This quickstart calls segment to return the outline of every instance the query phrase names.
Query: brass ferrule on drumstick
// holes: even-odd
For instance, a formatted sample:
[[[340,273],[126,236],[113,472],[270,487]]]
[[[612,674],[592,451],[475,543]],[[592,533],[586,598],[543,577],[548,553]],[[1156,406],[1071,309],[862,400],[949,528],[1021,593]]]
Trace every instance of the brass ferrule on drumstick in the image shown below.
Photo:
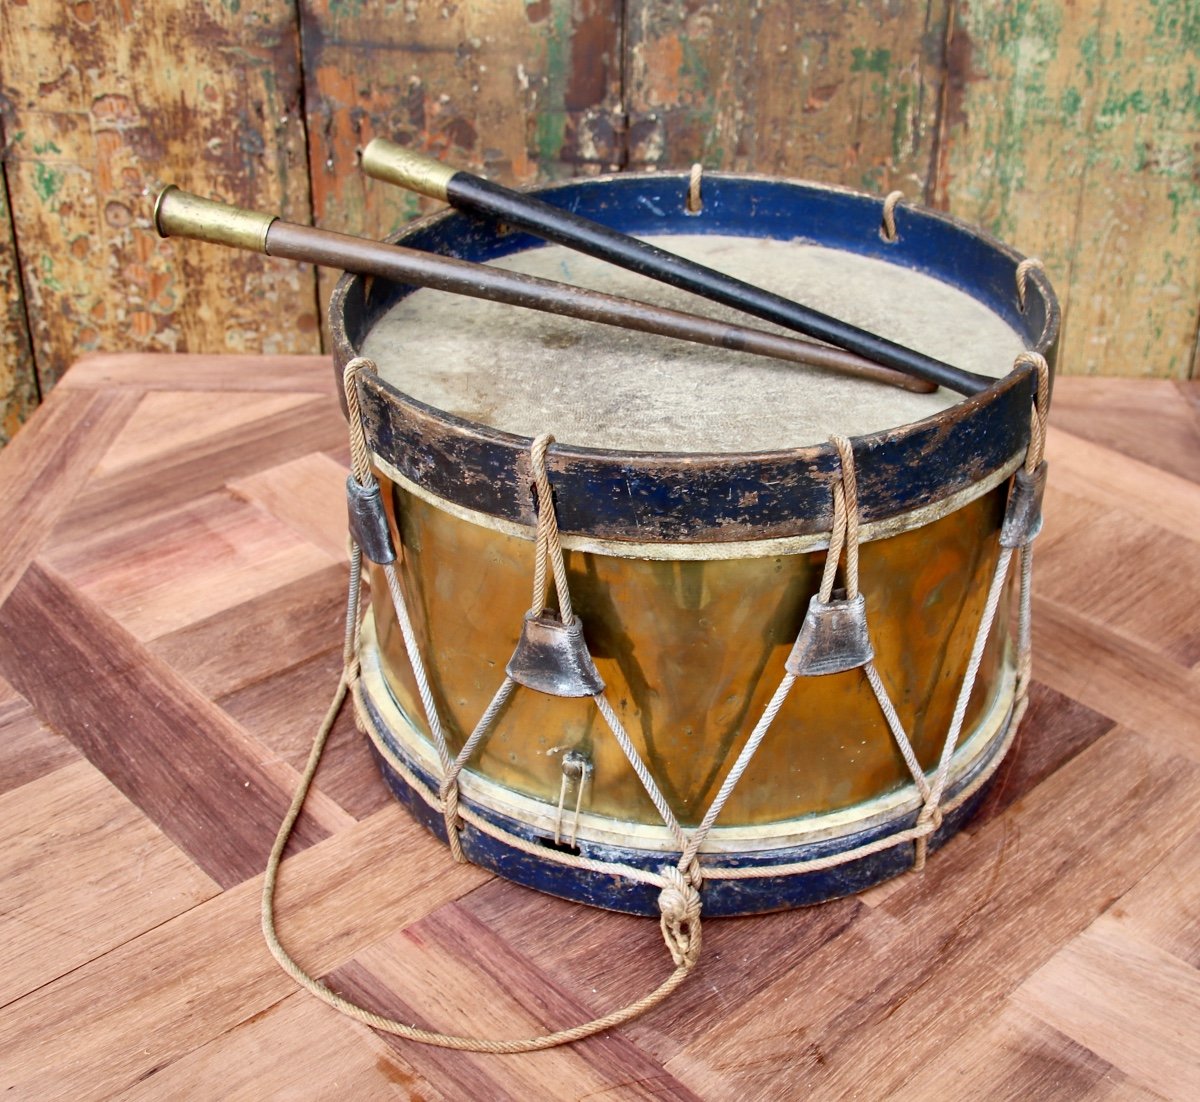
[[[659,335],[848,373],[922,393],[934,391],[935,386],[843,350],[493,267],[297,224],[187,193],[172,185],[162,189],[154,209],[154,224],[161,237],[186,237],[357,273]]]
[[[444,201],[461,210],[492,219],[734,309],[864,356],[870,361],[943,386],[965,395],[980,393],[996,380],[958,368],[844,321],[681,256],[523,192],[515,191],[463,170],[450,167],[410,149],[376,137],[362,150],[361,167],[367,175]]]

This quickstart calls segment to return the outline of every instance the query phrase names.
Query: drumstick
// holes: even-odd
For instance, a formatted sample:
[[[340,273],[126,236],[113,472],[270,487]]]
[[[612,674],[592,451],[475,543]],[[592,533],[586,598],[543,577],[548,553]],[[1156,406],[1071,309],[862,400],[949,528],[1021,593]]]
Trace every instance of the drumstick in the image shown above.
[[[838,349],[501,269],[284,221],[272,215],[245,210],[190,194],[170,184],[160,192],[153,214],[158,234],[192,238],[396,281],[649,333],[853,374],[923,393],[932,392],[934,386]]]
[[[976,394],[994,384],[995,380],[950,365],[845,322],[530,196],[504,187],[377,137],[364,148],[360,162],[367,175],[446,202],[459,209],[489,217],[619,266],[859,354],[868,359],[966,395]]]

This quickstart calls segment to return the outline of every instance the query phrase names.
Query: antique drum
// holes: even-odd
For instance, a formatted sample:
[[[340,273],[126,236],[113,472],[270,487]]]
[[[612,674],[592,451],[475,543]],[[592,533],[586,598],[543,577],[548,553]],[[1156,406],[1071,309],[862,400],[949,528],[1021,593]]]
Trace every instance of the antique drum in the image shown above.
[[[392,791],[459,855],[533,888],[615,910],[658,914],[663,869],[677,869],[697,887],[705,916],[744,914],[810,903],[863,888],[917,864],[969,816],[1011,742],[1028,682],[1027,545],[1037,526],[1039,417],[1044,418],[1049,370],[1058,330],[1057,304],[1045,279],[1006,247],[945,216],[901,207],[882,229],[879,199],[811,184],[724,175],[704,177],[700,211],[686,210],[687,177],[632,174],[545,187],[542,198],[756,283],[995,381],[979,394],[911,393],[885,384],[346,275],[333,294],[331,321],[339,367],[355,362],[352,384],[391,528],[395,564],[370,566],[370,607],[358,639],[357,713]],[[451,210],[406,227],[398,243],[714,315],[720,308],[533,238]]]

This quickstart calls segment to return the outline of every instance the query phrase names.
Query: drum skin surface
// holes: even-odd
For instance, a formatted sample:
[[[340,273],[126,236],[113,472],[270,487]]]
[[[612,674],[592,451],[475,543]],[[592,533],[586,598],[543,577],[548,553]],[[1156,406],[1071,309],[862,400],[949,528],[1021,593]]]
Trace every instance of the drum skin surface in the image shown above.
[[[574,607],[614,709],[684,829],[698,823],[776,687],[824,565],[837,454],[826,444],[779,452],[738,455],[679,455],[552,447],[547,458]],[[1015,370],[984,392],[926,420],[854,440],[863,522],[861,581],[878,671],[924,770],[934,769],[948,729],[997,559],[1009,481],[1028,444],[1030,373]],[[397,569],[451,752],[456,753],[499,687],[529,607],[534,551],[529,441],[424,406],[378,378],[365,376],[360,387],[364,420],[400,553]],[[645,885],[564,866],[553,861],[566,753],[582,754],[589,766],[573,853],[637,867],[658,868],[678,853],[643,787],[590,699],[563,699],[519,688],[463,774],[461,800],[489,821],[548,850],[544,861],[468,825],[461,836],[468,857],[520,883],[610,909],[656,914],[655,893]],[[725,807],[700,859],[705,866],[783,865],[854,848],[912,825],[921,806],[909,772],[862,670],[799,679]],[[1025,334],[1029,346],[1053,356],[1058,310],[1044,280],[1033,279],[1024,312],[1014,294],[1015,253],[943,216],[912,212],[897,246],[881,242],[878,201],[832,188],[737,177],[706,178],[706,214],[699,220],[681,214],[687,178],[631,175],[546,188],[541,196],[633,233],[707,232],[806,239],[921,269],[965,290]],[[363,634],[360,715],[390,787],[431,830],[444,837],[445,824],[404,778],[406,771],[437,791],[437,768],[410,665],[382,577],[374,569],[370,622]],[[912,865],[913,846],[904,843],[827,870],[704,882],[705,914],[743,914],[808,903],[863,888]],[[1015,678],[1006,599],[985,648],[951,770],[948,796],[994,765],[1009,735]],[[476,261],[534,246],[533,240],[451,213],[413,224],[398,240]],[[367,331],[408,289],[346,276],[335,291],[331,321],[340,365],[352,358]],[[958,828],[982,792],[947,815],[933,845]]]

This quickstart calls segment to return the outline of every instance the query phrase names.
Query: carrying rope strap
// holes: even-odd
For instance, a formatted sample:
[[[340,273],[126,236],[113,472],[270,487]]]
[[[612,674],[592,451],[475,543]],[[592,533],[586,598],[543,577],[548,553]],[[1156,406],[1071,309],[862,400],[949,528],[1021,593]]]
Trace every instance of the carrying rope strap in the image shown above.
[[[700,951],[699,886],[670,866],[657,873],[547,849],[495,826],[468,808],[458,806],[458,778],[462,768],[485,738],[517,684],[508,675],[458,754],[452,759],[393,561],[381,563],[442,772],[436,795],[398,759],[389,754],[389,762],[426,801],[442,809],[449,843],[456,860],[466,861],[458,829],[463,820],[531,856],[548,857],[574,868],[659,886],[662,936],[676,967],[655,990],[626,1006],[578,1026],[531,1038],[493,1040],[429,1031],[378,1014],[345,999],[306,971],[286,950],[277,933],[274,903],[283,853],[303,807],[329,737],[347,694],[352,694],[361,712],[358,652],[361,597],[362,548],[352,544],[343,671],[268,859],[262,898],[262,925],[267,945],[278,963],[300,986],[344,1014],[374,1028],[417,1042],[455,1050],[505,1054],[525,1053],[574,1042],[632,1020],[667,998],[694,968]],[[544,457],[552,437],[535,440],[531,455],[539,503],[533,604],[539,613],[547,600],[548,577],[552,575],[561,616],[574,618]],[[357,390],[358,372],[375,369],[370,361],[358,357],[347,364],[344,375],[349,421],[353,481],[362,488],[376,484],[362,423]],[[594,699],[670,829],[682,845],[682,830],[603,693]]]
[[[697,964],[701,947],[701,890],[704,879],[772,878],[808,873],[845,864],[911,841],[915,845],[914,868],[923,868],[928,838],[939,828],[944,814],[964,804],[985,784],[1009,748],[1028,703],[1032,561],[1031,542],[1038,528],[1036,507],[1029,521],[1000,551],[951,723],[932,777],[924,773],[878,673],[864,632],[855,645],[866,649],[844,669],[861,664],[912,776],[922,807],[913,826],[849,850],[785,864],[703,867],[699,856],[709,834],[799,677],[791,662],[698,827],[685,833],[602,689],[590,695],[680,851],[679,860],[656,871],[547,848],[496,825],[467,804],[459,805],[459,773],[488,735],[518,683],[510,672],[457,755],[451,756],[392,554],[380,560],[441,770],[436,792],[390,747],[376,739],[376,748],[411,789],[444,816],[448,841],[456,860],[467,861],[459,835],[463,822],[522,853],[577,870],[658,887],[661,932],[675,968],[651,993],[609,1014],[571,1028],[528,1039],[492,1040],[428,1031],[374,1013],[342,997],[303,970],[282,945],[275,929],[274,901],[283,853],[306,799],[330,733],[347,694],[353,696],[359,718],[367,714],[358,672],[362,547],[353,542],[346,612],[343,671],[270,855],[263,886],[262,921],[267,945],[283,969],[299,984],[342,1013],[372,1027],[417,1042],[451,1049],[501,1054],[525,1053],[573,1042],[632,1020],[668,997]],[[1003,744],[991,760],[949,799],[944,798],[953,756],[1015,548],[1021,551],[1017,695]],[[815,604],[861,607],[859,584],[859,515],[854,454],[849,439],[832,437],[839,467],[831,483],[832,513],[829,548]],[[573,608],[546,459],[553,437],[544,434],[532,442],[530,457],[537,514],[531,617],[543,617],[553,581],[559,627],[579,627]],[[348,363],[344,377],[349,415],[353,483],[361,490],[377,489],[359,408],[357,375],[375,366],[360,357]],[[1031,480],[1042,473],[1050,371],[1037,353],[1023,353],[1016,365],[1033,367],[1038,377],[1031,423],[1031,440],[1023,471]],[[834,588],[841,563],[845,593]],[[1015,489],[1007,513],[1015,513]]]

